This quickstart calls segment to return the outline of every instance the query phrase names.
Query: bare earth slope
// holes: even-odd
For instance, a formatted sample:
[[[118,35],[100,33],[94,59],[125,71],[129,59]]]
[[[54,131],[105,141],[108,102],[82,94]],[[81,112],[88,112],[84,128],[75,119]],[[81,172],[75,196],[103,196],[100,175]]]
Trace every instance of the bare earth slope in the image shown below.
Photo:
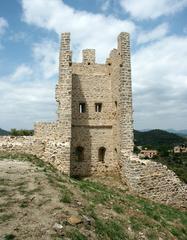
[[[1,195],[0,196],[1,217],[0,221],[1,225],[0,232],[0,236],[4,234],[14,233],[20,239],[52,239],[48,236],[53,232],[51,227],[55,222],[56,216],[62,208],[62,204],[59,199],[59,192],[53,187],[49,183],[47,178],[44,173],[42,173],[33,165],[30,162],[13,160],[6,160],[4,161],[0,161],[0,169],[1,173],[0,178],[1,186],[0,191]]]
[[[40,239],[89,240],[94,240],[151,239],[167,240],[180,239],[187,239],[187,213],[173,208],[159,204],[128,194],[126,187],[122,187],[111,178],[104,179],[105,185],[93,180],[74,180],[60,174],[49,165],[45,165],[39,160],[31,156],[18,156],[19,160],[11,159],[4,159],[0,160],[0,239],[8,240],[13,239],[31,239],[35,240]]]

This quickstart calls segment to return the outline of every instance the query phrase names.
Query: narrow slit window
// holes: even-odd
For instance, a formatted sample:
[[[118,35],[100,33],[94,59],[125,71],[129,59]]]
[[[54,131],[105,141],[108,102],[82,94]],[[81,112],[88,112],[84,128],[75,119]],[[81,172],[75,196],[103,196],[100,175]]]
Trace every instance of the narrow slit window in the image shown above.
[[[82,162],[80,161],[84,161],[84,148],[80,146],[79,145],[76,149],[76,151],[77,161]]]
[[[86,111],[86,107],[85,103],[79,103],[79,111],[80,113],[84,113]]]
[[[117,101],[115,101],[115,106],[117,109]]]
[[[99,156],[99,160],[100,162],[104,162],[105,160],[105,158],[106,148],[103,147],[99,148],[98,156],[99,154],[98,158]]]
[[[97,112],[101,112],[102,108],[102,103],[96,103],[95,106],[95,111]]]

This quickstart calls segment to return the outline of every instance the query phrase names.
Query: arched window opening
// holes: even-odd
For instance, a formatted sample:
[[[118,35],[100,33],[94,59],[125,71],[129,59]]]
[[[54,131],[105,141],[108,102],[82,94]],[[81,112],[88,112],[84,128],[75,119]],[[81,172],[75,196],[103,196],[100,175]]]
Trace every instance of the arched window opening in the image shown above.
[[[77,161],[81,161],[80,162],[84,160],[84,148],[80,146],[79,145],[76,149],[76,153]]]
[[[98,152],[99,156],[99,161],[104,162],[105,158],[106,148],[102,147],[100,148],[99,149],[99,154]]]

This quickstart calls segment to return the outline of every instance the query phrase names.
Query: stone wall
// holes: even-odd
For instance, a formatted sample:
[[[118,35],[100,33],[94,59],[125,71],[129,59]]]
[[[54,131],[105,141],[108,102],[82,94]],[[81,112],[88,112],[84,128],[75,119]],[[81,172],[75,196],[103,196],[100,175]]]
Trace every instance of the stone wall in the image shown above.
[[[4,136],[0,137],[0,152],[12,153],[14,154],[18,153],[25,154],[31,154],[36,156],[41,159],[45,162],[52,164],[55,167],[62,172],[68,174],[69,176],[69,165],[66,164],[67,161],[65,157],[68,153],[69,151],[69,147],[68,143],[64,143],[61,141],[53,139],[43,139],[30,136],[14,137],[10,136]]]
[[[130,37],[128,33],[121,33],[118,37],[118,50],[121,56],[122,60],[122,62],[120,66],[120,73],[119,94],[120,99],[119,106],[119,114],[120,136],[121,154],[120,158],[123,159],[123,152],[125,151],[129,153],[133,152],[134,143],[133,140],[133,125],[132,104],[132,97],[131,76],[131,69],[130,48]]]
[[[0,137],[0,150],[1,152],[18,153],[22,153],[31,154],[35,155],[40,158],[43,156],[45,149],[45,145],[44,141],[35,138],[31,136],[16,137],[6,136],[2,136],[4,137]]]
[[[118,169],[118,165],[117,161],[114,161],[113,156],[112,132],[112,127],[100,127],[92,126],[94,127],[87,126],[89,127],[82,126],[84,127],[73,127],[72,143],[71,174],[74,175],[85,176],[110,173],[111,174],[116,174]],[[76,146],[81,146],[85,148],[84,155],[84,160],[79,162],[76,155]],[[103,146],[106,150],[104,162],[99,160],[99,149]],[[111,141],[108,140],[111,139]]]
[[[34,125],[34,136],[37,138],[41,138],[46,140],[47,139],[56,139],[57,137],[57,123],[55,122],[53,123],[39,122]]]
[[[124,158],[125,164],[123,168],[122,177],[123,175],[123,181],[128,184],[129,188],[133,191],[144,197],[148,198],[154,201],[171,205],[182,208],[187,209],[187,185],[179,180],[180,179],[176,176],[174,172],[170,170],[165,166],[159,163],[149,160],[141,160],[136,156],[132,156],[130,157],[124,154]]]
[[[132,144],[133,140],[132,133],[132,116],[130,59],[129,36],[127,33],[120,33],[118,40],[117,49],[113,49],[107,59],[105,64],[99,64],[95,62],[95,56],[96,54],[94,49],[85,49],[82,53],[82,63],[72,63],[72,54],[70,48],[70,33],[63,33],[61,42],[59,60],[59,79],[56,88],[56,99],[58,107],[58,120],[53,123],[39,123],[35,124],[35,131],[34,138],[44,142],[44,149],[42,157],[45,161],[53,163],[56,167],[66,174],[86,176],[94,174],[119,173],[120,169],[124,163],[120,154],[122,150],[132,150]],[[77,147],[82,147],[84,151],[84,156],[82,162],[77,161]],[[80,114],[79,107],[80,103],[85,103],[85,112]],[[104,149],[103,160],[101,161],[99,153],[101,149]],[[101,111],[96,111],[96,104],[101,104]]]
[[[66,156],[69,156],[69,151],[70,147],[69,142],[63,142],[59,140],[49,140],[45,142],[45,150],[41,158],[42,160],[51,164],[60,171],[68,175],[70,175],[70,165],[69,161],[67,164],[67,160]]]
[[[62,33],[59,61],[59,80],[56,87],[56,100],[58,104],[58,112],[57,131],[57,135],[56,139],[64,145],[62,149],[58,148],[59,152],[56,153],[56,160],[59,164],[61,162],[62,167],[60,169],[67,174],[70,174],[71,143],[72,123],[71,124],[72,118],[72,53],[70,49],[70,33]],[[48,147],[53,149],[52,144]]]
[[[73,73],[72,96],[72,141],[71,164],[71,174],[73,175],[88,176],[92,174],[100,174],[116,170],[117,162],[113,158],[113,150],[112,137],[113,133],[112,128],[114,112],[112,108],[112,100],[111,79],[108,73],[108,66],[103,64],[95,64],[95,52],[88,49],[83,51],[83,64],[73,64]],[[77,161],[76,150],[78,146],[84,147],[84,160],[81,162]],[[99,161],[99,150],[102,146],[106,149],[105,159],[103,162]],[[79,113],[79,103],[85,103],[85,113]],[[101,108],[101,112],[96,112],[95,107],[96,102],[102,104]]]
[[[132,151],[133,145],[132,109],[131,83],[129,35],[126,32],[119,35],[117,49],[113,49],[106,61],[106,64],[101,64],[95,63],[95,50],[91,49],[87,49],[83,50],[83,59],[82,63],[73,63],[72,68],[72,133],[71,166],[71,170],[74,175],[76,173],[81,175],[98,174],[115,172],[119,171],[123,164],[120,157],[121,150]],[[83,163],[76,162],[76,149],[78,146],[83,147],[85,156]],[[105,161],[101,163],[98,156],[99,148],[102,147],[106,149]],[[79,104],[81,103],[85,104],[85,113],[79,113]],[[102,104],[101,112],[96,112],[95,107],[96,102]]]
[[[121,143],[120,132],[120,94],[119,95],[120,87],[120,65],[122,62],[121,56],[119,51],[117,49],[113,49],[111,52],[109,57],[106,62],[110,67],[109,69],[109,73],[111,77],[112,99],[112,109],[114,110],[113,113],[113,139],[112,137],[113,143],[113,157],[118,163],[119,171],[122,165],[122,164],[120,156]]]
[[[94,64],[95,62],[95,49],[85,49],[82,51],[83,55],[83,63],[86,65]]]

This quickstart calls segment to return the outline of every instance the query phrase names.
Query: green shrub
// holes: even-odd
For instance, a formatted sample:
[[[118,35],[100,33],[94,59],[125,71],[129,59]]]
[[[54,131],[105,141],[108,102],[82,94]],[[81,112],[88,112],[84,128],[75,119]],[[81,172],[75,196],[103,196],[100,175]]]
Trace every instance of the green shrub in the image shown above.
[[[16,236],[12,234],[9,234],[5,235],[4,239],[7,240],[11,240],[15,239]]]

